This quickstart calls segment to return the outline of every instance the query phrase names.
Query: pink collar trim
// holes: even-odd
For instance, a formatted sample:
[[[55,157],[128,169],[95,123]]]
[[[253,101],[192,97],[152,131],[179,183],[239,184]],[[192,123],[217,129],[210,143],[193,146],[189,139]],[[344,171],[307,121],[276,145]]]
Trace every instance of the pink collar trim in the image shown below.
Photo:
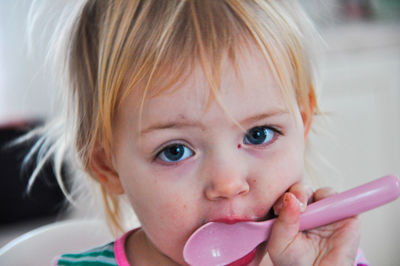
[[[114,248],[115,258],[118,266],[130,266],[130,265],[127,258],[125,250],[125,244],[127,237],[137,231],[140,228],[136,228],[124,234],[119,238],[115,241]]]

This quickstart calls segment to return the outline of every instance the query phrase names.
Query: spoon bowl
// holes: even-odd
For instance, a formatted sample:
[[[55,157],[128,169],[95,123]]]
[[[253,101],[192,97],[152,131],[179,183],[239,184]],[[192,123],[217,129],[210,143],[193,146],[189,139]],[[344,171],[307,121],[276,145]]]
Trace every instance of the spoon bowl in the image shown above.
[[[204,225],[190,237],[186,244],[184,252],[185,259],[192,265],[209,265],[225,265],[248,254],[262,242],[267,239],[275,219],[262,222],[242,222],[233,224],[229,224],[218,222],[211,222]]]

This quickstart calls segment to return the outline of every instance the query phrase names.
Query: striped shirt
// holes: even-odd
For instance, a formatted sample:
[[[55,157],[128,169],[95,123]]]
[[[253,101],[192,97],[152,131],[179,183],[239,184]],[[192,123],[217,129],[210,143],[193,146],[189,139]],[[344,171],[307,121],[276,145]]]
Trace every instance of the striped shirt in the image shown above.
[[[99,247],[91,249],[87,251],[81,253],[75,254],[64,254],[57,258],[55,262],[55,266],[130,266],[129,262],[128,262],[124,247],[127,236],[135,232],[138,229],[136,229],[126,233],[115,241]],[[369,265],[362,252],[359,248],[357,255],[354,266],[367,266]]]
[[[91,266],[94,265],[103,266],[101,265],[108,266],[118,266],[117,262],[115,258],[114,247],[114,242],[92,249],[82,253],[76,254],[65,254],[59,257],[57,264],[58,265],[66,266],[73,265]]]
[[[114,242],[109,243],[105,245],[95,248],[89,250],[81,253],[75,254],[64,254],[55,259],[55,266],[128,266],[130,265],[127,258],[124,247],[127,236],[136,231],[136,229],[126,233],[119,238]]]

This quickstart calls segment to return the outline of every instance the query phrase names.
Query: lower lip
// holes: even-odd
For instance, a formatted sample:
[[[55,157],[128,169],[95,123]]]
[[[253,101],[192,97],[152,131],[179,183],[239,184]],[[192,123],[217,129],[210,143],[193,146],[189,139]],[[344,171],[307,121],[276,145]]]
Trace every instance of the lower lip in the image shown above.
[[[239,222],[254,221],[250,219],[242,219],[228,218],[230,219],[226,218],[224,219],[220,219],[212,220],[212,222],[216,222],[228,224],[234,224]]]
[[[233,262],[227,265],[230,266],[245,266],[251,263],[254,259],[255,258],[257,249],[255,249],[243,257],[238,260]]]

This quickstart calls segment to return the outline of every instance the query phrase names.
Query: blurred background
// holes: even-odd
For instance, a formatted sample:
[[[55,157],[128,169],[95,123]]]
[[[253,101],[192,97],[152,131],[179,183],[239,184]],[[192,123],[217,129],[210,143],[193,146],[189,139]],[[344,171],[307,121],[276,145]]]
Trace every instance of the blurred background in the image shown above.
[[[301,0],[304,6],[311,16],[325,41],[325,46],[317,51],[319,79],[318,88],[320,106],[327,118],[320,126],[320,130],[313,137],[313,144],[333,169],[323,180],[323,185],[329,185],[340,191],[353,187],[387,174],[400,175],[400,0]],[[53,116],[57,111],[57,89],[49,81],[49,76],[42,68],[46,50],[39,46],[33,49],[28,57],[26,31],[28,10],[31,1],[21,0],[1,0],[0,5],[0,146],[3,147],[6,143]],[[64,205],[63,196],[55,184],[50,165],[39,182],[34,186],[31,194],[24,193],[27,183],[27,174],[20,171],[20,163],[30,144],[23,147],[0,150],[0,247],[12,239],[38,226],[60,220],[76,217],[74,212],[62,212]],[[369,212],[362,215],[362,230],[361,247],[372,265],[400,265],[400,254],[398,244],[400,237],[400,199],[398,201]],[[62,7],[64,1],[55,1],[55,6]],[[41,38],[46,37],[46,32],[39,32]]]

